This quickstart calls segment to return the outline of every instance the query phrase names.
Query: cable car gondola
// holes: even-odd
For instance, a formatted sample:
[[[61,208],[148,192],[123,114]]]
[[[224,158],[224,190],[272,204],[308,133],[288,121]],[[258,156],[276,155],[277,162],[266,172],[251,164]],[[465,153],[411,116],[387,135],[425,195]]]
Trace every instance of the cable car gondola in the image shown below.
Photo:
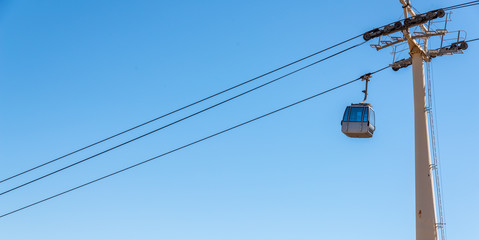
[[[362,92],[365,94],[364,99],[361,103],[356,104],[352,104],[346,107],[341,124],[341,129],[344,134],[349,137],[356,138],[371,138],[375,130],[375,114],[371,104],[365,102],[367,98],[368,83],[371,76],[371,74],[369,73],[362,76],[361,79],[366,82],[366,89]]]
[[[359,103],[357,104],[352,104],[346,108],[343,118],[341,122],[341,129],[343,133],[349,137],[356,138],[372,138],[375,128],[375,114],[371,104],[367,103]]]

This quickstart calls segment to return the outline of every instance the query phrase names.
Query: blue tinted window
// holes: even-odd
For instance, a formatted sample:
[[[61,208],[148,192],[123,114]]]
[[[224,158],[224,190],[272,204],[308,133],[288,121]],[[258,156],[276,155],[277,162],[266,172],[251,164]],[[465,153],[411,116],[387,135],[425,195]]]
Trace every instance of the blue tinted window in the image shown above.
[[[349,121],[354,122],[361,122],[363,110],[363,107],[351,107],[350,114],[350,116]]]
[[[347,107],[344,114],[343,119],[343,121],[348,121],[348,116],[350,111],[350,107]]]
[[[364,108],[363,120],[361,121],[366,122],[368,121],[368,108]]]

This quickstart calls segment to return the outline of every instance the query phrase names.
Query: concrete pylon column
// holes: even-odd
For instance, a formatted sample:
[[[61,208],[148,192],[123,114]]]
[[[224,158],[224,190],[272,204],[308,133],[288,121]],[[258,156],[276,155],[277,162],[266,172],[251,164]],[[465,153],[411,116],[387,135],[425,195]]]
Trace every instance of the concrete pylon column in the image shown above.
[[[415,127],[415,187],[416,209],[416,240],[437,240],[435,201],[433,185],[432,172],[430,154],[429,137],[427,117],[426,107],[424,63],[422,53],[413,51],[411,53],[413,72],[414,105]]]

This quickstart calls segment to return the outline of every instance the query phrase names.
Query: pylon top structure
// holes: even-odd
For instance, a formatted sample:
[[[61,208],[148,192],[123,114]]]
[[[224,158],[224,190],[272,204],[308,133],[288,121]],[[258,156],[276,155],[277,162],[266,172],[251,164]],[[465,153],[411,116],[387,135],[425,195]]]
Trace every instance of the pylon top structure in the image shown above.
[[[461,54],[468,48],[465,38],[466,35],[464,30],[448,31],[446,26],[451,20],[451,13],[446,13],[443,9],[439,9],[420,14],[416,14],[412,8],[409,0],[400,0],[403,6],[405,19],[367,32],[362,36],[366,40],[370,40],[374,38],[378,38],[377,43],[369,45],[378,51],[392,46],[393,61],[390,65],[394,71],[407,67],[412,64],[411,58],[397,59],[399,54],[406,51],[416,51],[420,53],[425,61],[428,62],[433,58],[444,55]],[[440,38],[438,46],[434,49],[429,49],[428,42],[430,37],[436,37]],[[436,24],[442,24],[441,28],[436,27]],[[412,28],[417,28],[417,31],[411,31]],[[407,42],[408,48],[403,45]],[[438,19],[444,18],[444,21]],[[394,33],[403,33],[398,35]]]

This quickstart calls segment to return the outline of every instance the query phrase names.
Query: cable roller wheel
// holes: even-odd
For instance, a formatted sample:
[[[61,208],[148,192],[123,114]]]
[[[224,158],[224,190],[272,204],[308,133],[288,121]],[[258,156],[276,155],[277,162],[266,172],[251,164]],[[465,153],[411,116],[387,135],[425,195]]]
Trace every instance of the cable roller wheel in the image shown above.
[[[408,18],[404,20],[404,25],[407,29],[411,24],[411,20],[412,19]]]
[[[427,13],[426,16],[427,19],[431,20],[437,17],[438,15],[436,11],[431,11]]]
[[[437,17],[440,18],[444,17],[445,15],[445,11],[443,9],[439,9],[435,12],[437,13]]]
[[[459,45],[459,49],[464,50],[466,50],[468,48],[468,44],[464,41],[461,41]]]
[[[403,25],[402,24],[400,21],[398,21],[394,23],[394,27],[395,29],[399,29],[402,28]]]
[[[371,39],[371,35],[370,32],[368,32],[363,35],[363,39],[366,41],[369,41]]]

